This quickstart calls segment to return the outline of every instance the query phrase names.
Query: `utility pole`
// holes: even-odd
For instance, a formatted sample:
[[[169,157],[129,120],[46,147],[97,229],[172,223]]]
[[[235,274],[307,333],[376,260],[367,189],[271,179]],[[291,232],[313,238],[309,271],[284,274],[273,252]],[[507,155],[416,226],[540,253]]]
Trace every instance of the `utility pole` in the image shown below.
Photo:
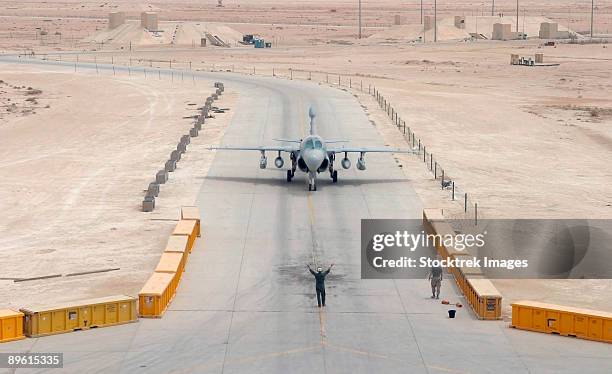
[[[434,42],[437,42],[437,0],[434,0]]]
[[[518,37],[519,29],[519,0],[517,0],[516,7],[516,29],[517,35]]]
[[[495,0],[492,0],[492,3],[491,16],[494,16],[495,8]]]
[[[594,25],[594,0],[592,0],[591,18],[590,36],[592,40],[593,37]]]
[[[359,17],[358,15],[359,21],[359,39],[363,38],[362,37],[362,4],[361,0],[359,0]]]
[[[421,24],[423,24],[423,0],[421,0],[420,5],[421,3],[420,14]]]

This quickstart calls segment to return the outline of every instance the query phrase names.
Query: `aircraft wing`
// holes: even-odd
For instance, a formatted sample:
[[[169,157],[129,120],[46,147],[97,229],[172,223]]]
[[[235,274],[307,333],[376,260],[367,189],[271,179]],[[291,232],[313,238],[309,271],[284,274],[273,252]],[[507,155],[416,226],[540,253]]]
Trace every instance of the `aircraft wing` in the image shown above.
[[[328,152],[340,153],[344,152],[351,153],[415,153],[418,151],[410,149],[404,149],[384,147],[338,147],[336,148],[329,148]]]
[[[267,151],[291,152],[295,152],[299,151],[299,146],[260,146],[246,147],[224,146],[213,146],[208,149],[215,150],[220,150],[243,151],[258,151],[262,152]]]

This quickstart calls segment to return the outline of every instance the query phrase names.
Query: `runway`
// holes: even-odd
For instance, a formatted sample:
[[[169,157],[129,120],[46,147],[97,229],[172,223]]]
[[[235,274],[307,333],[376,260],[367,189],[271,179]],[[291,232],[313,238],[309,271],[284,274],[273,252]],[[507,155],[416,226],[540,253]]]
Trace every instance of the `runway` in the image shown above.
[[[268,153],[268,169],[259,169],[259,152],[218,152],[208,175],[203,177],[197,203],[203,215],[203,234],[194,249],[175,298],[164,317],[121,326],[0,344],[0,352],[64,352],[65,372],[182,373],[451,373],[604,372],[612,369],[610,345],[508,329],[508,322],[477,321],[448,278],[443,283],[441,298],[464,302],[455,320],[447,319],[447,307],[429,298],[430,290],[427,280],[360,280],[360,220],[366,218],[420,218],[423,207],[405,174],[389,154],[366,154],[367,171],[357,171],[354,166],[349,170],[339,169],[339,182],[333,185],[326,172],[320,174],[317,192],[308,192],[306,177],[299,172],[292,183],[285,182],[285,170],[273,168],[274,153]],[[385,146],[376,129],[351,93],[308,82],[225,74],[205,75],[223,81],[227,90],[238,90],[241,95],[232,122],[223,138],[223,145],[274,145],[273,138],[300,138],[307,133],[308,107],[316,107],[319,133],[326,139],[348,139],[353,146]],[[335,265],[327,281],[327,308],[317,309],[313,279],[305,268],[307,264]]]

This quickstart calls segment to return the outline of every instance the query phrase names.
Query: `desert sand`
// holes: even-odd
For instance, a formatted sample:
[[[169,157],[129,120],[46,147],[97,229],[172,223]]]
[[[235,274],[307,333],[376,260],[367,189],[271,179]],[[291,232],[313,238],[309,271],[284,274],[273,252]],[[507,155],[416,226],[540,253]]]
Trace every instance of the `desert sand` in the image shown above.
[[[196,193],[212,159],[210,152],[202,152],[205,148],[218,142],[232,114],[231,110],[208,120],[206,128],[190,144],[176,171],[171,174],[156,202],[154,213],[140,213],[140,204],[148,185],[163,166],[181,136],[187,133],[193,122],[192,116],[214,89],[211,81],[173,83],[168,79],[102,76],[51,69],[31,68],[3,64],[2,76],[5,81],[36,87],[42,91],[40,101],[49,103],[49,107],[26,116],[16,114],[0,121],[0,168],[2,175],[0,208],[5,217],[0,228],[3,270],[0,291],[0,298],[15,308],[37,301],[51,302],[116,294],[136,294],[155,266],[174,225],[180,216],[180,206],[193,204]],[[237,95],[228,91],[218,105],[230,107]],[[58,275],[63,277],[14,283],[13,279]],[[69,274],[119,268],[110,272],[79,276],[65,276]]]

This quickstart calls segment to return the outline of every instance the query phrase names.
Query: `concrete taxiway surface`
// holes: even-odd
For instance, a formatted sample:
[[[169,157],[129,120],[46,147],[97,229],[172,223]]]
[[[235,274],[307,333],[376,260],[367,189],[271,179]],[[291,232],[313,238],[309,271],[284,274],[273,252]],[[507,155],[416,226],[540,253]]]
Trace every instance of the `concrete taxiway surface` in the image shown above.
[[[465,306],[454,320],[447,318],[447,307],[430,299],[427,280],[360,280],[360,218],[420,218],[422,207],[407,178],[389,154],[366,155],[368,171],[340,170],[337,186],[322,173],[317,192],[308,192],[304,175],[299,173],[291,184],[286,183],[284,170],[270,169],[260,170],[258,152],[219,152],[208,174],[203,180],[197,203],[203,215],[203,235],[194,249],[175,298],[164,317],[121,326],[0,344],[0,352],[64,352],[65,372],[182,373],[279,373],[318,372],[437,373],[612,372],[612,345],[508,329],[508,322],[478,322]],[[377,131],[353,96],[346,92],[306,82],[227,75],[211,75],[225,82],[226,88],[239,90],[242,94],[222,144],[242,145],[273,144],[272,138],[298,138],[307,133],[308,106],[316,106],[319,133],[326,138],[348,138],[353,145],[383,146]],[[327,280],[328,305],[323,312],[316,307],[313,278],[307,271],[306,264],[336,265]],[[449,278],[443,284],[442,298],[463,302]],[[276,155],[268,153],[269,165]]]

